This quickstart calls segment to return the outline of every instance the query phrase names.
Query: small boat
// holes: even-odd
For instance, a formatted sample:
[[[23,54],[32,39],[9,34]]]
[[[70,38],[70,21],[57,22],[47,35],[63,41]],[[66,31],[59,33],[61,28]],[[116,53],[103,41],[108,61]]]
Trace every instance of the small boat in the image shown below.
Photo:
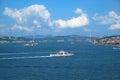
[[[111,49],[120,49],[120,46],[116,46],[118,47],[114,47]]]
[[[28,44],[24,44],[24,46],[34,46],[34,44],[30,44],[26,43]]]
[[[67,52],[66,52],[62,50],[58,52],[53,54],[50,54],[51,57],[55,57],[66,56],[71,56],[75,54]]]
[[[33,40],[30,40],[29,43],[24,44],[24,46],[28,47],[29,46],[34,46],[38,45],[37,41],[36,43],[33,35]]]
[[[24,44],[24,46],[35,46],[39,44],[37,43],[28,43]]]

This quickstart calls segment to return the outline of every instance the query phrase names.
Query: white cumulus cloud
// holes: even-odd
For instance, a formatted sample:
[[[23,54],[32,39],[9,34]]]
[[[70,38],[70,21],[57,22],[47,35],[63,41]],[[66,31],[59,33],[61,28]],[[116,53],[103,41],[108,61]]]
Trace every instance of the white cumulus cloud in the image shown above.
[[[19,9],[15,9],[5,8],[4,15],[7,15],[12,18],[18,21],[19,22],[25,22],[29,20],[27,19],[30,19],[31,17],[31,19],[35,17],[35,18],[39,17],[37,18],[41,18],[45,21],[46,21],[50,18],[50,14],[44,5],[40,5],[34,4],[36,5],[32,5],[22,9],[17,10]]]
[[[33,22],[34,26],[35,24],[38,28],[41,27],[40,22],[36,20],[34,20]]]
[[[109,15],[104,16],[100,16],[97,14],[94,15],[93,20],[100,22],[100,24],[106,25],[106,24],[110,25],[109,29],[113,30],[114,29],[120,29],[120,17],[116,12],[112,11],[111,11],[107,14]]]
[[[29,32],[31,32],[34,31],[30,28],[16,24],[12,27],[12,30],[18,30],[22,31],[23,30]]]
[[[78,8],[74,11],[76,12],[74,13],[81,14],[83,13],[82,9]]]
[[[18,27],[19,30],[24,30],[29,31],[30,28],[35,27],[39,28],[39,27],[43,26],[39,23],[42,23],[48,25],[50,24],[50,13],[49,12],[44,5],[40,5],[34,4],[36,5],[33,5],[26,7],[22,9],[15,9],[5,8],[4,12],[3,13],[3,14],[8,16],[15,20],[16,21],[17,21],[14,25],[17,23],[18,25],[20,25],[15,27],[16,29]],[[27,26],[24,28],[19,26],[21,26]],[[29,29],[27,29],[28,27]]]
[[[120,24],[114,24],[110,26],[109,29],[112,30],[116,29],[120,29]]]
[[[70,19],[66,20],[59,19],[55,21],[55,25],[59,27],[60,28],[72,28],[81,27],[89,24],[89,20],[86,13],[82,13],[84,12],[80,9],[78,7],[75,12],[76,13],[80,15],[78,17],[74,17]]]
[[[5,8],[4,12],[3,13],[3,14],[8,16],[12,18],[12,19],[16,21],[15,25],[14,23],[12,29],[13,30],[23,30],[29,32],[36,30],[39,30],[45,28],[43,27],[58,28],[71,28],[82,27],[89,24],[89,20],[87,14],[82,11],[82,9],[78,8],[75,10],[75,14],[79,14],[78,15],[77,17],[73,17],[69,19],[65,20],[61,19],[53,20],[55,19],[51,20],[51,16],[49,11],[48,11],[44,5],[41,5],[35,4],[21,9],[17,9]]]

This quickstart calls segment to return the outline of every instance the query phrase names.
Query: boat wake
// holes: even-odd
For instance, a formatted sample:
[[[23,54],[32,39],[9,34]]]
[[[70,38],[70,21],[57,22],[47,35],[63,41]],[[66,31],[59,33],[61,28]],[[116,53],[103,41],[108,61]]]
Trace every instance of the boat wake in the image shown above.
[[[4,60],[11,59],[27,59],[40,58],[48,58],[52,56],[24,56],[22,57],[6,57],[0,58],[0,60]]]
[[[30,54],[34,54],[47,53],[54,53],[52,52],[23,52],[21,53],[0,53],[0,55],[17,55]]]
[[[27,55],[29,55],[29,54],[34,54],[33,52],[23,52],[23,53],[0,53],[0,55],[1,57],[0,60],[9,60],[9,59],[33,59],[34,58],[35,59],[35,58],[50,58],[50,57],[55,57],[55,56],[71,56],[72,54],[69,54],[63,51],[59,53],[62,53],[62,54],[51,54],[47,56],[36,56],[36,55],[33,56],[27,56]],[[52,52],[36,52],[35,54],[39,54],[39,53],[54,53],[55,51],[52,51]],[[7,57],[7,56],[12,56],[12,57]],[[4,57],[2,57],[3,55]],[[65,53],[66,53],[66,54]],[[24,54],[25,54],[25,55]],[[27,55],[26,54],[27,54]],[[19,56],[18,56],[19,55]],[[21,55],[21,56],[20,56]],[[26,55],[26,56],[25,55]],[[6,56],[6,57],[5,57]]]

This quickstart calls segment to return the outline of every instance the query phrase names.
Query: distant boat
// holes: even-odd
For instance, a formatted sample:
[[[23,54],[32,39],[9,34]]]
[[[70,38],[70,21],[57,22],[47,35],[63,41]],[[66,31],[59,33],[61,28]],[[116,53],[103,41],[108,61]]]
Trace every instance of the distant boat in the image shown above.
[[[50,54],[51,57],[56,57],[67,56],[71,56],[75,54],[67,52],[66,52],[62,50],[58,52],[53,54]]]
[[[24,46],[34,46],[38,45],[38,43],[34,41],[30,41],[29,43],[24,44]]]
[[[116,47],[111,48],[113,49],[120,49],[120,46]]]
[[[24,46],[35,46],[39,44],[36,42],[35,43],[35,39],[33,35],[33,40],[32,40],[28,43],[24,44]]]
[[[25,44],[23,45],[25,46],[35,46],[39,43],[27,43]]]

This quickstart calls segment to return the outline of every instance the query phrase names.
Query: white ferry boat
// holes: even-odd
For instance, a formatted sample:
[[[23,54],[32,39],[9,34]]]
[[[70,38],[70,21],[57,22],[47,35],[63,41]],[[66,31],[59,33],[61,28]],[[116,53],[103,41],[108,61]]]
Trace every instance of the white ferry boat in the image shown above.
[[[50,54],[51,57],[55,57],[66,56],[71,56],[75,54],[67,52],[66,52],[62,50],[58,52],[53,54]]]

